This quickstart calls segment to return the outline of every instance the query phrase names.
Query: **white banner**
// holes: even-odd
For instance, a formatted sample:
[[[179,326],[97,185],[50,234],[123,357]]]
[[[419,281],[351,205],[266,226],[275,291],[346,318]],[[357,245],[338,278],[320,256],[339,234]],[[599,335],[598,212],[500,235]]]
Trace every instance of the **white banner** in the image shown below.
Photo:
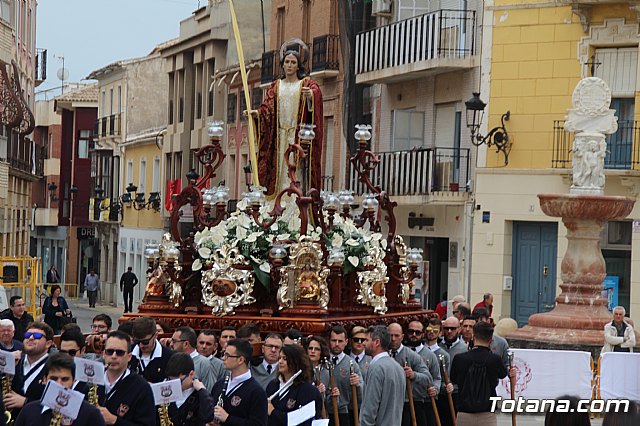
[[[613,399],[620,398],[634,400],[640,400],[640,353],[624,353],[608,352],[603,354],[600,360],[600,393],[602,399]]]
[[[570,395],[582,398],[591,398],[592,381],[591,356],[589,352],[524,349],[511,349],[514,353],[514,366],[517,370],[515,398],[521,397],[527,399],[556,398],[563,395]],[[503,398],[511,398],[508,376],[500,381],[496,389],[497,395]]]

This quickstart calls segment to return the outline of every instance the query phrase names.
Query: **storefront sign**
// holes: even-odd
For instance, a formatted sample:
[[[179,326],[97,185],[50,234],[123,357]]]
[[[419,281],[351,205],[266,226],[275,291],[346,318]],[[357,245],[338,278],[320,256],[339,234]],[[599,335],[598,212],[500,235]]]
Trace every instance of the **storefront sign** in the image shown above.
[[[96,236],[96,228],[83,227],[79,227],[78,229],[77,227],[77,239],[80,240],[94,239]]]

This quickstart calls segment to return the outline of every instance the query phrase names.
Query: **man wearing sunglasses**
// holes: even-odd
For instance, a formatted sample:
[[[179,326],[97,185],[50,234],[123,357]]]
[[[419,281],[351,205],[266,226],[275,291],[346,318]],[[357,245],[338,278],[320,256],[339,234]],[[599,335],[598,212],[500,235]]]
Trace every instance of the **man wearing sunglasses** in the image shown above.
[[[165,368],[168,361],[174,351],[166,347],[161,345],[157,338],[157,333],[155,319],[148,317],[141,317],[134,320],[132,333],[133,335],[135,346],[132,351],[131,364],[130,363],[131,370],[141,375],[150,383],[158,383],[166,380]]]
[[[74,384],[75,371],[75,366],[74,359],[68,355],[63,353],[57,353],[48,357],[43,370],[43,384],[52,381],[68,389]],[[15,426],[49,426],[52,422],[53,411],[49,408],[41,405],[39,401],[32,401],[22,410],[20,416],[16,419]],[[101,426],[105,424],[101,414],[97,408],[84,401],[83,401],[80,407],[77,417],[71,422],[75,426]],[[69,424],[65,417],[60,424]]]
[[[449,373],[450,367],[450,357],[448,353],[438,345],[438,340],[440,332],[443,328],[443,322],[438,318],[430,318],[426,331],[426,347],[438,357],[438,361],[442,360],[447,373]],[[441,420],[441,424],[445,426],[452,425],[453,421],[450,413],[444,380],[442,380],[440,388],[438,391],[437,407]]]
[[[455,317],[453,316],[446,319],[442,324],[444,338],[440,344],[440,347],[449,354],[450,362],[452,362],[455,356],[461,353],[467,352],[467,348],[466,344],[459,335],[460,327],[460,321]]]
[[[366,378],[367,370],[371,362],[371,356],[365,354],[365,342],[366,342],[368,333],[366,328],[360,326],[356,326],[351,329],[351,345],[350,356],[360,368],[362,376]]]
[[[131,359],[131,345],[129,336],[121,331],[114,331],[109,334],[105,344],[104,357],[107,366],[105,374],[105,389],[99,388],[98,392],[100,405],[99,409],[102,415],[106,425],[123,424],[129,425],[152,426],[156,424],[155,406],[152,391],[146,380],[142,377],[128,369],[128,365]]]
[[[53,343],[53,330],[48,324],[41,322],[34,322],[28,328],[24,335],[23,348],[23,357],[17,364],[15,370],[15,375],[12,382],[12,391],[4,395],[3,401],[6,409],[13,410],[13,414],[16,416],[26,403],[39,400],[42,396],[44,389],[42,382],[44,374],[44,365],[48,356],[48,351]]]

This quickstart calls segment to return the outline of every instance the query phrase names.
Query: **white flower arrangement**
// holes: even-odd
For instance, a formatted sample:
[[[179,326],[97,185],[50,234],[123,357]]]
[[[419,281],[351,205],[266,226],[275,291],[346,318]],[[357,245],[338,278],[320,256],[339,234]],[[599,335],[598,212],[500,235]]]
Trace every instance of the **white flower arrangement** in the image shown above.
[[[240,252],[251,264],[258,280],[265,286],[269,286],[271,266],[268,260],[268,253],[275,242],[286,245],[299,241],[301,223],[297,206],[291,202],[286,206],[282,215],[269,227],[265,229],[257,225],[254,220],[245,213],[246,201],[240,201],[237,206],[237,210],[215,227],[205,229],[195,234],[194,239],[199,258],[193,262],[192,270],[196,271],[202,269],[203,265],[211,256],[212,251],[226,245],[238,248]],[[343,272],[347,274],[359,267],[365,267],[373,262],[370,254],[379,249],[385,250],[387,242],[380,233],[372,233],[366,229],[356,227],[352,219],[347,219],[335,214],[332,228],[324,235],[320,227],[310,228],[306,234],[314,241],[320,241],[323,237],[328,250],[339,249],[343,251],[346,260],[343,264]],[[274,207],[269,202],[260,208],[260,219],[267,222],[272,218],[267,214]],[[325,211],[325,222],[329,218]]]

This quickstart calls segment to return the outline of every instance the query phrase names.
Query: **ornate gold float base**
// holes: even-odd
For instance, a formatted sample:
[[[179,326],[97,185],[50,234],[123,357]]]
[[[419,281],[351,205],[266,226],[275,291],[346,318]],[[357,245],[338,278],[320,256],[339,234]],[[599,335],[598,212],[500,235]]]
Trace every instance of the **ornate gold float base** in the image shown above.
[[[258,325],[263,333],[275,332],[284,333],[292,328],[298,328],[304,335],[315,334],[327,334],[331,327],[338,325],[344,326],[347,330],[356,325],[367,327],[371,325],[386,324],[397,322],[406,327],[409,322],[416,320],[425,321],[436,314],[430,310],[415,310],[403,312],[394,312],[381,315],[372,314],[362,315],[344,315],[288,316],[284,312],[279,316],[232,315],[220,317],[211,315],[180,313],[161,313],[157,312],[149,313],[143,312],[126,314],[119,319],[120,323],[142,316],[149,315],[153,316],[156,320],[165,322],[173,328],[184,326],[189,326],[195,329],[210,328],[218,331],[224,326],[232,326],[238,328],[247,323],[253,323]]]

